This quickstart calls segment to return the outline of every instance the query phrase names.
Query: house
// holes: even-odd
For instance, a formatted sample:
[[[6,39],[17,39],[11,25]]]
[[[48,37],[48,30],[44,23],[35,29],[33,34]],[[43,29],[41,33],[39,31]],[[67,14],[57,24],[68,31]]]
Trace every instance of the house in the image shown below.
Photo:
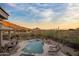
[[[0,46],[4,45],[3,44],[3,33],[2,29],[3,31],[3,26],[1,22],[1,21],[6,20],[7,20],[9,15],[4,9],[0,7]]]

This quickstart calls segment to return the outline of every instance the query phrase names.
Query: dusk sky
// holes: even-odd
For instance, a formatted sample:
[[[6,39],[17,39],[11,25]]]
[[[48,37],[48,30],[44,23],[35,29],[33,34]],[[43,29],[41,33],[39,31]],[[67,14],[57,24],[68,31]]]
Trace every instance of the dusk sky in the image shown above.
[[[64,4],[58,3],[43,3],[45,4],[41,3],[21,3],[13,4],[9,3],[11,4],[6,3],[2,4],[0,2],[0,6],[7,11],[7,13],[11,14],[10,15],[8,19],[8,21],[9,21],[18,25],[19,25],[29,28],[33,28],[38,27],[42,29],[52,29],[57,28],[58,25],[60,28],[61,29],[77,28],[79,27],[79,4],[75,3],[77,4],[72,4],[62,3]]]

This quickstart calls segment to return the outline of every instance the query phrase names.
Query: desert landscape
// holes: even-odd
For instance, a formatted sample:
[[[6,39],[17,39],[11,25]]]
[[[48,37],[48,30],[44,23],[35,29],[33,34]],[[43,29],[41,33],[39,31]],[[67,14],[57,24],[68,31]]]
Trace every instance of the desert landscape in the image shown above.
[[[67,26],[63,25],[62,26],[58,25],[54,28],[51,28],[55,26],[49,26],[53,24],[50,23],[49,25],[49,21],[48,21],[50,18],[49,19],[47,17],[51,17],[50,16],[51,14],[51,12],[45,11],[43,9],[43,12],[41,14],[46,17],[45,20],[46,19],[48,19],[48,20],[44,23],[39,23],[39,21],[37,21],[38,25],[35,23],[30,21],[34,21],[32,20],[27,21],[32,23],[28,23],[33,25],[31,26],[32,25],[26,25],[26,28],[25,25],[21,24],[18,22],[16,21],[20,19],[20,18],[15,21],[11,20],[7,20],[11,17],[11,14],[7,13],[9,12],[12,12],[13,10],[11,9],[12,10],[7,12],[7,8],[2,8],[5,6],[1,6],[6,4],[0,4],[0,56],[79,56],[79,26],[76,24],[73,25],[77,26],[75,29],[74,26],[70,24],[69,27],[69,29]],[[33,14],[29,15],[28,11],[27,14],[28,12],[27,17],[29,17],[28,19],[32,18],[31,17],[38,20],[38,18],[41,19],[41,15],[40,18],[37,16],[36,16],[32,15],[34,16],[31,15]],[[17,12],[14,13],[14,12],[13,13],[16,15],[16,14],[23,19],[26,19],[21,17],[23,15],[25,17],[27,16],[23,14],[19,14],[18,10]],[[17,7],[14,5],[16,4],[7,4],[7,6],[9,9],[11,8]],[[33,7],[30,7],[29,11],[31,12],[33,11],[33,12],[37,12],[37,15],[39,14],[38,10],[35,11],[31,9],[33,9]],[[44,6],[43,8],[50,7],[51,8],[48,4],[46,7]],[[41,6],[37,6],[40,8],[41,8],[43,7]],[[42,14],[44,12],[49,12],[45,14],[46,13]],[[24,4],[20,5],[23,7],[23,5],[26,5]],[[52,7],[54,6],[52,3]],[[26,21],[24,20],[23,20],[24,22]],[[72,23],[73,24],[74,20]],[[18,23],[13,23],[16,22]],[[66,29],[64,28],[67,27]],[[31,3],[30,5],[32,5]],[[59,6],[58,4],[57,6]],[[20,8],[19,10],[21,10]],[[25,23],[27,24],[27,22]],[[23,10],[24,12],[24,9]],[[11,22],[12,21],[14,22]],[[38,26],[35,26],[36,25]],[[36,27],[33,27],[34,26]],[[34,28],[31,28],[32,27]]]

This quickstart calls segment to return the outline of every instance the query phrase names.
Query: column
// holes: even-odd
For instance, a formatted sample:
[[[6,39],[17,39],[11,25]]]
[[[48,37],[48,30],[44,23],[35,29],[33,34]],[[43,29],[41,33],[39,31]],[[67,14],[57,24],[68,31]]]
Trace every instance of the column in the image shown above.
[[[3,46],[3,42],[4,44],[3,39],[3,32],[4,31],[0,30],[0,46]]]
[[[10,41],[11,37],[11,31],[8,31],[8,38]]]
[[[0,23],[0,48],[3,44],[3,34],[2,27],[2,23]]]

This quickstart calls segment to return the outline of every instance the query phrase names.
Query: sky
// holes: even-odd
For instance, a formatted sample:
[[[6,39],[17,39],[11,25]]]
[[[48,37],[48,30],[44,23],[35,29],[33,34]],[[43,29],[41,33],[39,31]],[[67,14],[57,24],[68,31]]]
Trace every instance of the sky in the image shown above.
[[[8,19],[8,21],[9,21],[18,25],[23,26],[29,28],[36,28],[37,27],[43,29],[55,29],[59,26],[60,29],[67,29],[74,28],[72,29],[79,28],[79,4],[75,3],[68,3],[70,4],[66,3],[0,3],[0,6],[4,9],[5,9],[8,14],[10,15]]]

